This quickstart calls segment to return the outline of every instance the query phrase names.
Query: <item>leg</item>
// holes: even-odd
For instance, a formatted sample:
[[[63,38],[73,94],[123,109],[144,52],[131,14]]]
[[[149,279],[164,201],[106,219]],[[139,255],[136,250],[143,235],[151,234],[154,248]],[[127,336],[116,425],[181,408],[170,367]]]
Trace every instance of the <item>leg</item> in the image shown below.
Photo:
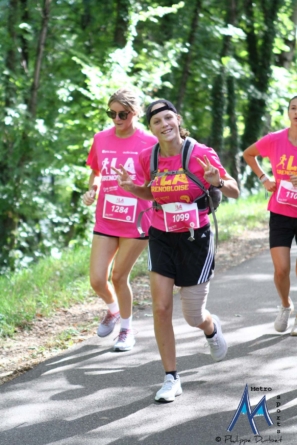
[[[92,245],[90,267],[90,280],[92,288],[94,289],[98,296],[102,298],[108,306],[108,310],[98,327],[97,334],[100,337],[105,337],[112,333],[120,317],[118,303],[113,287],[108,280],[111,264],[114,257],[117,251],[119,242],[117,238],[101,236],[102,235],[94,235]]]
[[[290,259],[290,247],[273,247],[270,251],[274,267],[274,280],[276,288],[281,299],[282,305],[284,307],[290,307],[290,301],[289,297],[290,287],[290,270],[291,266]]]
[[[211,335],[214,331],[214,326],[211,314],[206,309],[206,304],[209,291],[209,281],[204,283],[193,286],[187,286],[181,288],[180,293],[182,305],[182,309],[184,317],[187,322],[190,326],[197,327],[204,331],[205,335]]]
[[[205,335],[211,335],[214,331],[214,326],[212,317],[210,313],[209,312],[206,316],[204,321],[198,326],[197,327],[202,330],[204,331]]]
[[[182,308],[185,320],[187,321],[189,325],[203,330],[209,345],[211,355],[215,361],[219,361],[223,359],[227,353],[228,347],[222,333],[221,324],[219,318],[215,315],[211,315],[206,309],[206,303],[209,290],[209,281],[204,283],[193,286],[183,287],[181,288],[180,292],[182,303]]]
[[[289,296],[290,288],[290,247],[275,247],[270,250],[274,266],[274,280],[276,288],[281,299],[281,306],[279,306],[279,312],[276,318],[274,325],[276,332],[284,332],[288,329],[289,319],[290,315],[294,308],[293,304]]]
[[[166,374],[162,388],[156,393],[155,400],[159,402],[171,402],[175,400],[175,397],[181,395],[182,391],[180,379],[176,371],[176,361],[175,340],[172,322],[173,300],[173,290],[174,280],[170,278],[161,275],[155,272],[150,273],[151,290],[153,302],[154,324],[156,339],[160,354],[164,369]]]
[[[156,339],[161,358],[165,372],[167,372],[176,370],[176,363],[175,340],[172,322],[173,300],[173,290],[174,280],[151,271],[150,276],[151,291],[153,303],[154,325]]]
[[[126,319],[132,315],[132,309],[133,297],[131,288],[129,282],[130,273],[137,259],[148,243],[146,240],[141,240],[125,238],[119,238],[119,244],[117,254],[116,254],[112,270],[111,278],[119,303],[121,318]]]
[[[114,261],[111,278],[118,299],[121,318],[121,327],[119,335],[114,347],[114,351],[128,351],[132,349],[135,344],[135,340],[132,328],[132,307],[133,299],[132,290],[129,281],[130,273],[135,262],[147,244],[147,240],[140,240],[124,238],[119,238],[119,248]]]
[[[104,300],[107,305],[117,301],[114,290],[108,280],[111,264],[119,246],[119,238],[107,237],[99,235],[93,235],[90,264],[90,283],[96,294]]]

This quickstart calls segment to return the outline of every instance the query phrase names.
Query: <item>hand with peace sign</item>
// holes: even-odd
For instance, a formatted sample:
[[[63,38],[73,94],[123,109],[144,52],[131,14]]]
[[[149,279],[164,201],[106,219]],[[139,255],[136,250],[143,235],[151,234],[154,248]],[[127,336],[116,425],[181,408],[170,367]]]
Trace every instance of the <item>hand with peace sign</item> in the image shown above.
[[[115,168],[116,167],[111,167],[118,175],[118,183],[120,187],[129,192],[133,192],[134,188],[135,190],[135,185],[132,180],[128,173],[123,166],[124,165],[120,165],[120,170]]]
[[[203,168],[204,172],[204,179],[210,184],[216,187],[220,185],[220,174],[218,169],[212,165],[206,155],[204,155],[204,162],[200,159],[196,157],[196,159],[200,166]]]

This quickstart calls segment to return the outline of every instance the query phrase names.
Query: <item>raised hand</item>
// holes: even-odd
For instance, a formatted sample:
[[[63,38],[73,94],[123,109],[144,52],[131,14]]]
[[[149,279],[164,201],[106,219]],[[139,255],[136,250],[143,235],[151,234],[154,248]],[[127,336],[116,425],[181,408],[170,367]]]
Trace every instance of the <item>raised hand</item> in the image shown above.
[[[120,187],[127,191],[132,192],[135,187],[135,186],[131,178],[128,173],[122,165],[120,165],[120,170],[115,168],[116,167],[111,167],[118,175],[118,183]]]
[[[219,170],[211,164],[209,160],[206,155],[203,156],[204,160],[204,161],[196,157],[196,159],[200,166],[203,168],[204,172],[204,179],[210,184],[216,186],[218,186],[220,181],[220,177]]]
[[[94,203],[96,195],[96,192],[98,187],[97,185],[93,185],[91,190],[87,191],[83,196],[83,203],[88,206],[92,205]]]

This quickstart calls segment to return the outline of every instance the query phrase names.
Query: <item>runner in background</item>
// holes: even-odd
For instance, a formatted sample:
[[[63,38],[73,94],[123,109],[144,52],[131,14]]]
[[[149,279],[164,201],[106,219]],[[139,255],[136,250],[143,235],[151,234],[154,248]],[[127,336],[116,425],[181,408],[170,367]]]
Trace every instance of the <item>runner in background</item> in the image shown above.
[[[83,201],[85,205],[91,205],[95,202],[98,178],[100,182],[96,210],[96,220],[93,235],[90,263],[90,283],[96,294],[104,300],[107,306],[107,313],[99,325],[97,332],[99,337],[105,337],[112,333],[116,324],[120,319],[120,332],[114,347],[115,351],[127,351],[132,349],[135,343],[132,327],[132,310],[133,296],[129,281],[130,272],[135,262],[147,244],[147,237],[141,238],[136,226],[139,213],[149,207],[148,202],[135,197],[118,186],[117,176],[111,168],[123,165],[137,184],[143,184],[144,180],[143,172],[138,160],[139,153],[144,149],[155,144],[156,138],[137,127],[137,120],[142,111],[138,97],[131,89],[121,88],[109,98],[107,114],[113,121],[113,127],[95,134],[93,142],[87,161],[92,170],[89,180],[89,191],[84,194]],[[150,225],[149,212],[145,212],[143,219],[146,236]]]
[[[274,282],[281,301],[274,325],[276,332],[285,332],[289,326],[289,318],[294,309],[294,305],[290,297],[290,271],[291,267],[290,252],[293,239],[297,240],[297,95],[289,101],[288,112],[290,127],[267,135],[246,149],[243,154],[244,159],[256,175],[267,191],[272,193],[268,205],[270,213],[270,233],[269,237],[270,251],[274,267]],[[270,159],[273,177],[269,177],[260,166],[257,159],[258,156],[266,157]],[[295,330],[297,326],[296,319],[291,334],[296,335]]]
[[[181,152],[184,141],[188,133],[181,126],[181,119],[172,103],[162,99],[150,104],[146,113],[147,121],[152,132],[157,138],[160,146],[157,175],[151,182],[150,164],[152,148],[143,150],[140,156],[140,162],[144,172],[145,182],[142,187],[136,184],[123,166],[117,172],[119,176],[119,185],[141,199],[155,200],[159,207],[154,210],[149,231],[149,261],[150,279],[153,308],[155,334],[165,373],[164,384],[155,396],[155,400],[161,402],[170,402],[183,392],[176,366],[175,340],[172,319],[174,285],[181,287],[180,292],[184,317],[188,324],[203,331],[209,344],[211,356],[216,361],[222,360],[226,355],[228,347],[223,335],[219,318],[215,315],[211,315],[205,308],[209,289],[209,280],[213,276],[214,264],[214,242],[208,215],[209,208],[204,199],[201,210],[194,201],[203,194],[200,187],[179,170],[182,170]],[[196,142],[189,163],[189,169],[203,184],[208,189],[211,184],[220,189],[225,196],[235,198],[240,196],[236,181],[226,172],[214,150]],[[190,229],[194,229],[194,238],[190,236]]]

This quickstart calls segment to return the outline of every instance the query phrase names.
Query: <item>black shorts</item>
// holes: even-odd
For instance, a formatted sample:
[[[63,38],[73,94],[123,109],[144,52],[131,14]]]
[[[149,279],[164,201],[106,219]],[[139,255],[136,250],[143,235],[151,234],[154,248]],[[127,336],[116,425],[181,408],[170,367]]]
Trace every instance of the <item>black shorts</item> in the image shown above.
[[[112,235],[106,234],[101,232],[95,231],[93,231],[94,236],[95,235],[99,235],[107,237],[119,238],[123,238],[123,237]],[[131,239],[143,240],[147,240],[150,238],[147,236],[143,236],[145,237],[128,238]]]
[[[279,247],[287,247],[291,248],[293,239],[295,238],[295,242],[297,242],[297,218],[290,217],[270,212],[270,218],[269,225],[270,229],[269,238],[270,248]]]
[[[215,261],[214,260],[214,243],[213,236],[209,224],[201,228],[194,230],[195,241],[188,240],[191,232],[163,232],[151,226],[149,230],[149,270],[173,279],[176,286],[182,287],[187,286],[192,286],[209,281],[213,273]]]

